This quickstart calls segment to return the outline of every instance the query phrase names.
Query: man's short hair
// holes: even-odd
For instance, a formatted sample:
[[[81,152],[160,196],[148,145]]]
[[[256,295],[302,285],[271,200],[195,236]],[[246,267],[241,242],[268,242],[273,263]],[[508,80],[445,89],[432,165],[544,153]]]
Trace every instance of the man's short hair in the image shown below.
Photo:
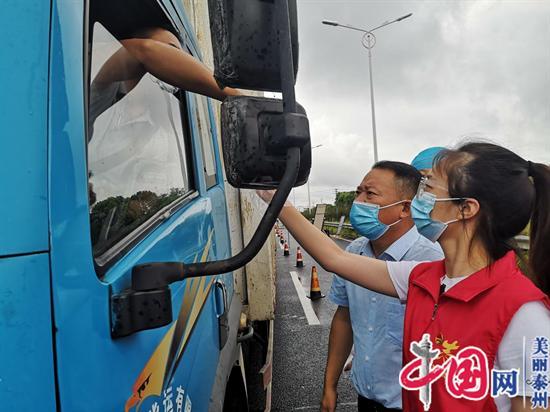
[[[380,161],[375,163],[372,169],[388,170],[394,173],[394,177],[397,187],[398,193],[404,198],[411,200],[415,195],[422,176],[420,172],[407,163],[395,161]]]

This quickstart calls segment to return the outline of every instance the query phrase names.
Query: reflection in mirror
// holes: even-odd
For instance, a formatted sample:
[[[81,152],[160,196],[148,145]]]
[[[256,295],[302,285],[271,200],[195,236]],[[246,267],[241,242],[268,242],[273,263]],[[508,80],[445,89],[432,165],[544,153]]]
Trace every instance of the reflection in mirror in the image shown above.
[[[179,100],[172,93],[177,90],[144,71],[141,66],[104,27],[97,23],[94,25],[90,76],[91,83],[89,96],[88,151],[91,234],[94,254],[96,259],[162,209],[191,190],[184,140],[184,131]]]

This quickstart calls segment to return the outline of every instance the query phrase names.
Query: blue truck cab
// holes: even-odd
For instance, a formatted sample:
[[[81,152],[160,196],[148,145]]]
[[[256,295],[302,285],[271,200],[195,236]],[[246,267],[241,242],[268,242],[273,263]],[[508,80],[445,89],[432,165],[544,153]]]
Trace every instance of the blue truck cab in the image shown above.
[[[0,242],[0,409],[26,411],[100,411],[167,412],[221,410],[227,398],[226,387],[239,357],[236,337],[242,302],[234,296],[233,273],[187,279],[170,285],[171,303],[146,300],[140,316],[151,317],[143,322],[161,326],[113,337],[113,297],[122,296],[130,286],[132,268],[142,262],[163,261],[197,262],[228,258],[231,252],[224,178],[212,104],[206,97],[173,88],[148,73],[129,92],[120,78],[107,87],[97,88],[93,78],[120,49],[120,34],[137,22],[143,27],[162,27],[177,35],[183,49],[200,59],[201,53],[181,0],[156,0],[131,2],[92,0],[29,0],[3,2],[0,24],[3,42],[0,52],[0,161],[1,167]],[[162,326],[165,311],[172,310],[173,321]],[[109,15],[109,25],[102,22],[100,14]],[[146,305],[159,305],[154,312]]]

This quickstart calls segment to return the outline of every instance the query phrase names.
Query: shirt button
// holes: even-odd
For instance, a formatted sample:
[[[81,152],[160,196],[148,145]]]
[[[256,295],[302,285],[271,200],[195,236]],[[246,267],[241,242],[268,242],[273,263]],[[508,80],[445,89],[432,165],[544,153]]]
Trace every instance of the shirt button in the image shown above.
[[[372,302],[376,302],[377,298],[375,297],[373,297],[371,298]]]
[[[373,330],[373,327],[369,327],[368,330],[370,332],[374,331]]]
[[[371,386],[369,385],[367,385],[367,389],[370,390],[371,390]]]
[[[365,361],[369,361],[370,360],[369,356],[366,356],[365,359]]]

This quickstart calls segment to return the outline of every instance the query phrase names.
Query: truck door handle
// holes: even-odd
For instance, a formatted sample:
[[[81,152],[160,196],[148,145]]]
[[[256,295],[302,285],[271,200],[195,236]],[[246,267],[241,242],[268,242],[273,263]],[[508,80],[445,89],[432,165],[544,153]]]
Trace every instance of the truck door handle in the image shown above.
[[[222,350],[226,343],[228,339],[229,329],[228,312],[228,308],[227,291],[224,282],[220,280],[216,280],[215,285],[216,291],[220,291],[222,295],[223,311],[218,317],[219,335],[219,349]]]

